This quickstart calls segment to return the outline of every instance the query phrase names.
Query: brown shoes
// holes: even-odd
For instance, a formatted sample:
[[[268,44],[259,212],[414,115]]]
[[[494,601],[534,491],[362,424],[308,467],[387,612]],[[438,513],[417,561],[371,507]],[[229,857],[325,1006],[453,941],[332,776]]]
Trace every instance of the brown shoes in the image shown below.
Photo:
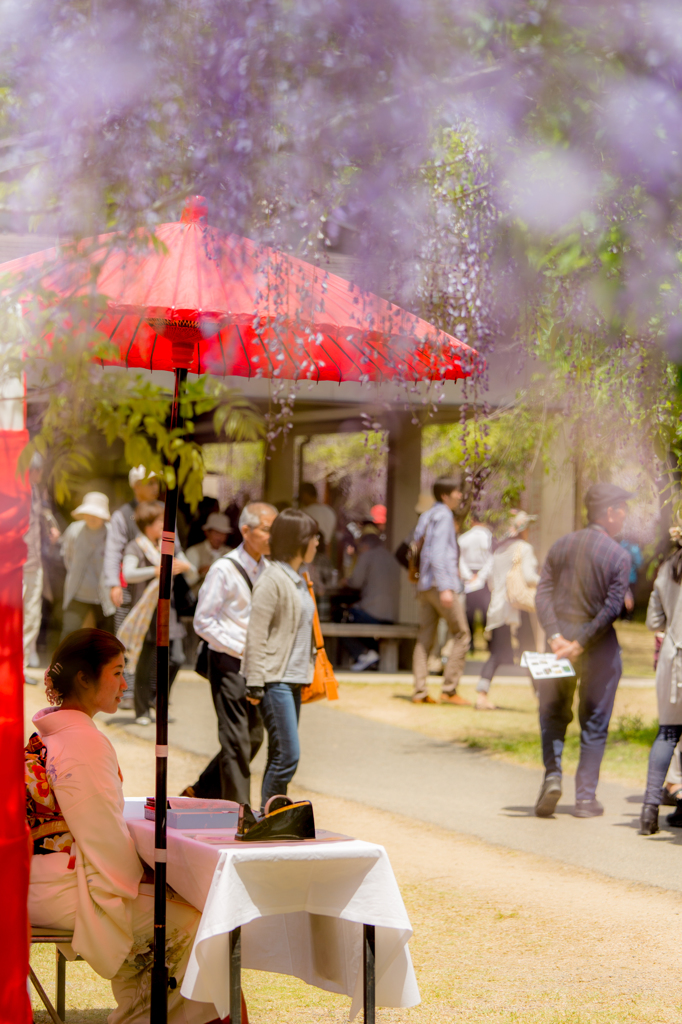
[[[443,704],[449,704],[459,706],[471,706],[471,703],[457,694],[448,695],[442,693],[438,702],[429,695],[423,697],[415,696],[411,698],[413,703],[430,704],[434,705],[438,703]]]

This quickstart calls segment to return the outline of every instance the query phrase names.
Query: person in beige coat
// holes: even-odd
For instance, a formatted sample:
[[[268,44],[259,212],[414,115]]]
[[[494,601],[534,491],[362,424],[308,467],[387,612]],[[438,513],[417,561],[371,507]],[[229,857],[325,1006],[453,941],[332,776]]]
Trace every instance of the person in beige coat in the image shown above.
[[[241,670],[246,679],[247,699],[251,704],[260,704],[264,723],[268,734],[268,751],[261,796],[261,809],[272,795],[287,794],[287,788],[296,771],[300,755],[298,732],[302,686],[310,682],[312,669],[312,639],[314,602],[300,573],[301,565],[312,563],[319,543],[318,526],[314,519],[302,510],[286,509],[275,518],[270,531],[271,562],[254,585],[251,610]]]
[[[650,753],[646,791],[640,819],[640,834],[651,835],[659,831],[658,818],[660,805],[663,801],[662,787],[676,746],[682,735],[682,528],[677,524],[670,529],[671,539],[676,547],[660,567],[649,602],[646,624],[651,631],[665,630],[665,635],[661,646],[656,673],[656,683],[659,729]],[[677,800],[677,810],[667,817],[669,824],[682,828],[682,800]]]
[[[123,817],[124,802],[120,770],[113,746],[92,720],[96,712],[114,713],[125,690],[123,644],[111,634],[97,629],[79,629],[64,639],[57,649],[46,674],[47,698],[53,706],[38,712],[33,719],[39,735],[33,737],[27,749],[37,755],[27,759],[27,804],[33,845],[28,904],[31,925],[73,931],[72,958],[78,953],[97,973],[111,981],[118,1008],[108,1017],[108,1024],[142,1024],[150,1020],[150,985],[153,939],[153,885],[143,884],[143,868]],[[186,1000],[179,992],[200,918],[199,911],[175,896],[168,899],[166,955],[170,976],[177,979],[177,987],[168,991],[168,1024],[204,1024],[218,1019],[214,1005]]]
[[[527,539],[528,526],[536,517],[522,511],[515,513],[509,524],[506,535],[494,551],[488,583],[492,592],[486,619],[486,630],[491,632],[490,653],[476,686],[477,695],[476,706],[477,710],[494,710],[495,706],[490,700],[488,695],[495,672],[502,664],[513,664],[512,628],[517,630],[521,650],[535,650],[535,643],[529,615],[512,606],[508,598],[507,579],[514,563],[515,555],[520,555],[521,568],[525,582],[530,587],[536,586],[539,581],[538,564],[534,551]]]

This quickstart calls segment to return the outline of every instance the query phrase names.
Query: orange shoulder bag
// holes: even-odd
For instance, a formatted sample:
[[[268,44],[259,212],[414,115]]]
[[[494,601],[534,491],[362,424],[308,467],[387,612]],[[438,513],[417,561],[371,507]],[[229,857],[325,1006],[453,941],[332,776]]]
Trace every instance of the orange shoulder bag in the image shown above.
[[[313,678],[311,683],[301,688],[301,703],[310,703],[321,699],[338,700],[338,684],[335,678],[333,669],[326,653],[312,582],[307,572],[303,574],[314,604],[313,633],[316,650],[315,664]]]

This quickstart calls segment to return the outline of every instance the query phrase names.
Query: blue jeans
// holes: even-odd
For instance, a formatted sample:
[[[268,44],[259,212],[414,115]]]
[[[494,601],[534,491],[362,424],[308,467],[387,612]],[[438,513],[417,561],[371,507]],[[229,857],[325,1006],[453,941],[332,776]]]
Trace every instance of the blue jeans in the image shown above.
[[[652,747],[649,758],[647,782],[644,803],[660,805],[663,797],[662,789],[668,769],[670,765],[676,745],[682,734],[682,725],[660,725],[658,733]]]
[[[300,746],[298,734],[298,725],[301,702],[301,685],[282,682],[265,684],[265,693],[260,706],[264,723],[268,734],[268,750],[266,767],[262,784],[261,809],[271,796],[281,794],[286,796],[288,784],[294,776],[300,757]]]
[[[575,667],[579,683],[580,758],[576,778],[576,800],[594,800],[617,688],[622,670],[621,655],[615,631],[611,628],[606,635],[583,653]],[[572,704],[577,678],[557,679],[533,681],[539,700],[539,711],[543,758],[546,776],[562,774],[561,762],[567,725],[573,720]]]
[[[351,658],[355,661],[369,649],[378,651],[379,647],[378,641],[372,638],[362,638],[344,637],[341,641],[342,646],[345,648]],[[378,619],[363,609],[353,606],[349,609],[347,620],[350,623],[385,624],[392,624],[387,620]]]

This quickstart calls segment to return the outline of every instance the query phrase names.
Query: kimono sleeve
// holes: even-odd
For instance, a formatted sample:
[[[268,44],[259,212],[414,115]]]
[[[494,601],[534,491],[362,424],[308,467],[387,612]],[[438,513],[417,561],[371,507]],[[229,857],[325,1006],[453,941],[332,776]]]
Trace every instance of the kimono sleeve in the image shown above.
[[[124,898],[136,898],[142,871],[142,866],[123,817],[123,796],[116,755],[109,741],[95,728],[69,730],[63,734],[64,740],[48,757],[47,768],[50,781],[70,831],[88,866],[88,874],[93,869],[99,877],[97,887]]]

